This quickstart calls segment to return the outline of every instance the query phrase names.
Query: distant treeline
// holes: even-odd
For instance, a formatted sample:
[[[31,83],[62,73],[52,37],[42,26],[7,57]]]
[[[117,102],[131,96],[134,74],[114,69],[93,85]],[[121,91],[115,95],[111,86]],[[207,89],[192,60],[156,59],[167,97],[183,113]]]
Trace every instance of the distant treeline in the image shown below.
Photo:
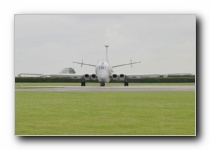
[[[129,79],[128,81],[132,83],[191,83],[195,82],[195,76],[170,76],[167,78],[152,78],[134,79]],[[81,82],[81,79],[77,79],[63,78],[55,78],[47,77],[49,78],[35,77],[15,77],[15,82],[48,82],[48,83],[53,82],[73,82],[73,83],[77,82]],[[111,80],[111,83],[119,83],[124,81],[116,81]],[[87,80],[87,82],[99,82],[96,80]]]

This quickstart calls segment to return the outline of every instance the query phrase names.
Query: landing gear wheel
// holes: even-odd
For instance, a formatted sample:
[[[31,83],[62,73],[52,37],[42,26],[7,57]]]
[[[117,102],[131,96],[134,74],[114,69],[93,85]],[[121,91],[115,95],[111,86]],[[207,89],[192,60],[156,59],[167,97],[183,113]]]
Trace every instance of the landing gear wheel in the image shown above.
[[[105,86],[105,83],[100,83],[100,86]]]
[[[126,80],[124,83],[124,86],[128,86],[128,82]]]
[[[85,81],[82,81],[81,84],[81,86],[85,86],[86,85]]]

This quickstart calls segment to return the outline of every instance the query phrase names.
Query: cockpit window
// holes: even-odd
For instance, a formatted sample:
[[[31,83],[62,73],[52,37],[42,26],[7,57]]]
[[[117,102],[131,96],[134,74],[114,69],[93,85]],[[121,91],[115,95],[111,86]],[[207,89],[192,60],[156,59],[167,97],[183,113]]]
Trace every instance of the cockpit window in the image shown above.
[[[106,69],[106,67],[104,66],[100,66],[99,69]]]

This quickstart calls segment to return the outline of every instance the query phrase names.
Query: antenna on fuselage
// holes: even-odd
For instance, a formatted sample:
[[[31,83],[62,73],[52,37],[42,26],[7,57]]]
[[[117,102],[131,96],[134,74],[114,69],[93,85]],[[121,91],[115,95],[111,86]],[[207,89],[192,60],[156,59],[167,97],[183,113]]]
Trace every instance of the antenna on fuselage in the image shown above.
[[[106,49],[106,60],[108,63],[108,49],[109,45],[105,45]]]

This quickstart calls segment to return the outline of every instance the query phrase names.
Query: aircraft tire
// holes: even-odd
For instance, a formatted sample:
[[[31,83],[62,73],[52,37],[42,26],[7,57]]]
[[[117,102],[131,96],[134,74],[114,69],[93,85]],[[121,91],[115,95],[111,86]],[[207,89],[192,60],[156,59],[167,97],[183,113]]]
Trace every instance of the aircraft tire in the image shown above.
[[[105,83],[100,83],[100,86],[105,86]]]
[[[128,86],[128,82],[126,80],[124,83],[124,86]]]
[[[81,83],[81,86],[85,86],[85,82],[83,80]]]

